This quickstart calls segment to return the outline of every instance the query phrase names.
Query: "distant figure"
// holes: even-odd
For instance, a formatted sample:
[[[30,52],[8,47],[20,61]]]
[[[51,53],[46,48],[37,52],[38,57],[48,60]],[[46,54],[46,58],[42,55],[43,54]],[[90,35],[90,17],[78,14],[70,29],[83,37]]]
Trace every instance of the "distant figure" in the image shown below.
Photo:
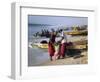
[[[51,38],[48,44],[48,50],[51,62],[53,59],[53,58],[55,51],[54,45],[51,40]]]

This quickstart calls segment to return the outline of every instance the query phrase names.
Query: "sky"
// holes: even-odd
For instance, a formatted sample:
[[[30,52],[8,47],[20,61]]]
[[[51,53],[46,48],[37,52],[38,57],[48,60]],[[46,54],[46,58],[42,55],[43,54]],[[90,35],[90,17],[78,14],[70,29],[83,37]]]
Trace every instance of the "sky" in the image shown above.
[[[63,16],[45,16],[33,15],[29,15],[28,18],[28,24],[43,24],[56,25],[65,25],[69,26],[78,25],[79,26],[84,25],[88,25],[88,18],[86,17],[77,17]]]

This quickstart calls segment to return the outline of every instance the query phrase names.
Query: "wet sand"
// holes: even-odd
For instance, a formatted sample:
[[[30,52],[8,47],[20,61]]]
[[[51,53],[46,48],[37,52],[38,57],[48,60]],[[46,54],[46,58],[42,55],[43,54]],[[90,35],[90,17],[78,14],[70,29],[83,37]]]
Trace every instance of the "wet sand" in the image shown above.
[[[71,57],[67,57],[63,59],[59,59],[54,61],[50,61],[40,64],[40,66],[44,66],[57,65],[67,65],[80,64],[87,64],[88,62],[87,51],[83,51],[85,52],[82,52],[80,56]]]

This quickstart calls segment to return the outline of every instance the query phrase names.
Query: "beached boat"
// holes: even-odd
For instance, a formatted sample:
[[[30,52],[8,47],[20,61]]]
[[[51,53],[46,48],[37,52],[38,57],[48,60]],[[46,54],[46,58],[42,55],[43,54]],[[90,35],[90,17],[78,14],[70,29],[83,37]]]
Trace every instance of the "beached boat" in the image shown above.
[[[84,45],[77,45],[67,46],[67,49],[87,49],[87,45],[86,44]]]
[[[87,47],[86,43],[85,45],[72,45],[65,47],[68,49],[86,49]],[[48,44],[40,44],[36,46],[43,49],[47,49],[48,48]]]
[[[76,42],[71,42],[71,44],[69,45],[67,45],[66,49],[86,49],[87,47],[87,41],[78,41]],[[35,46],[39,47],[37,48],[48,49],[48,43],[45,41],[42,42],[34,44],[34,46]],[[68,42],[68,44],[69,44],[69,43]]]
[[[33,43],[32,46],[36,46],[43,49],[47,49],[48,47],[48,42],[45,40],[42,41],[37,43]]]
[[[87,30],[78,30],[77,27],[73,27],[75,28],[71,31],[69,32],[64,32],[65,34],[70,35],[87,35]]]
[[[69,32],[65,32],[65,34],[70,35],[87,35],[87,31],[86,30],[84,31],[75,31]]]
[[[77,31],[65,32],[64,33],[68,35],[87,35],[87,30],[82,30],[84,31]]]
[[[38,45],[39,48],[46,49],[48,48],[48,44],[42,44]]]

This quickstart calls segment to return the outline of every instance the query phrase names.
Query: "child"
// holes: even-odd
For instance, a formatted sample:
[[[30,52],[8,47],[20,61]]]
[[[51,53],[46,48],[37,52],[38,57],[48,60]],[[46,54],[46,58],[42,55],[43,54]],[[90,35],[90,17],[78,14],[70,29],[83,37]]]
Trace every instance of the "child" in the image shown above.
[[[55,54],[55,49],[53,44],[51,40],[50,40],[48,44],[48,50],[50,57],[51,62],[53,60],[54,52]]]
[[[55,60],[59,58],[59,52],[60,46],[60,42],[59,40],[56,44],[55,42],[55,52],[53,58],[53,60]]]

